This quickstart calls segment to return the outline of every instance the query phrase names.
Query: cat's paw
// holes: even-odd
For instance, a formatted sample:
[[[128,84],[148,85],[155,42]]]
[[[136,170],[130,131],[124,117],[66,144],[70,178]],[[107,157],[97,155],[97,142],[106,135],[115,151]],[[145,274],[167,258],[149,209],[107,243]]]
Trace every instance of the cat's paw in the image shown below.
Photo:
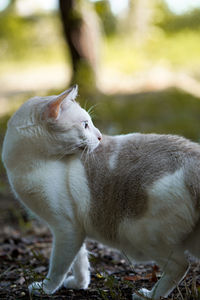
[[[64,287],[68,289],[87,289],[90,281],[89,278],[81,281],[82,282],[78,282],[74,276],[70,276],[66,278],[63,283]]]
[[[147,298],[151,299],[151,291],[148,290],[144,288],[140,289],[138,292],[138,294],[136,294],[134,293],[132,297],[132,300],[143,300]],[[139,294],[142,296],[137,295]],[[143,296],[145,297],[142,297]]]
[[[28,290],[29,288],[29,293],[32,294],[37,295],[52,294],[53,294],[54,291],[47,289],[47,286],[46,288],[44,282],[33,282],[33,283],[29,285]]]

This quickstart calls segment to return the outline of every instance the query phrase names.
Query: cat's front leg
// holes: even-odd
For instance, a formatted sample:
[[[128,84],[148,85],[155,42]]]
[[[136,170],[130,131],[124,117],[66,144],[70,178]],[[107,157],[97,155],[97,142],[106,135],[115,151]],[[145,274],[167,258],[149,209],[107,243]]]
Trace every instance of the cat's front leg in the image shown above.
[[[62,284],[65,278],[66,274],[70,268],[71,265],[83,242],[84,238],[82,234],[78,233],[73,227],[68,225],[67,228],[56,228],[56,230],[53,230],[54,236],[53,246],[51,254],[49,270],[48,274],[43,282],[36,282],[32,283],[29,287],[29,292],[37,295],[44,293],[49,294],[53,294]]]
[[[73,273],[73,275],[66,278],[63,283],[66,288],[73,289],[87,289],[88,286],[90,282],[90,277],[89,264],[87,252],[85,245],[84,243],[76,257],[72,267]]]

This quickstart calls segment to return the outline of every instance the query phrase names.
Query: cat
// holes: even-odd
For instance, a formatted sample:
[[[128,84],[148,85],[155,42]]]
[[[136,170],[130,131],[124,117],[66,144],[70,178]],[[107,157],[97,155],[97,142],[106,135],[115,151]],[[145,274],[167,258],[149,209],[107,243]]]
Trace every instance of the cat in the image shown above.
[[[194,256],[199,257],[200,251],[200,145],[179,136],[137,133],[113,136],[102,135],[94,125],[89,115],[76,101],[78,87],[75,85],[58,96],[38,97],[33,98],[24,103],[9,121],[3,145],[2,156],[10,184],[15,195],[23,204],[47,223],[53,235],[53,244],[48,274],[43,282],[33,282],[29,287],[30,293],[39,294],[42,290],[47,294],[52,294],[63,285],[67,288],[78,289],[87,289],[90,282],[89,262],[84,241],[87,237],[123,251],[132,261],[156,261],[163,270],[163,274],[152,290],[140,289],[138,293],[132,295],[134,300],[145,297],[157,300],[169,294],[185,275],[189,265],[187,257],[188,250]],[[67,275],[71,268],[73,275]]]

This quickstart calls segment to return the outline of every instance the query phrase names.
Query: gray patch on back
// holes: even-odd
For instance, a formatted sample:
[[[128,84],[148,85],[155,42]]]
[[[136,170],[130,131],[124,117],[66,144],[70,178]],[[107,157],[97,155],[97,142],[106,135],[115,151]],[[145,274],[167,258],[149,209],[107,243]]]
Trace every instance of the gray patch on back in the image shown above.
[[[124,218],[132,218],[136,220],[144,215],[148,208],[147,188],[156,180],[169,173],[173,173],[183,166],[187,165],[188,159],[195,156],[200,162],[200,146],[181,137],[177,136],[148,134],[134,134],[132,135],[127,135],[125,139],[121,139],[121,143],[120,148],[117,137],[112,137],[104,136],[101,145],[91,154],[82,156],[82,161],[85,167],[91,193],[91,200],[90,217],[95,228],[104,238],[114,241],[117,237],[117,232],[118,226]],[[116,148],[118,152],[117,155],[118,158],[114,169],[110,169],[109,164],[109,160]]]

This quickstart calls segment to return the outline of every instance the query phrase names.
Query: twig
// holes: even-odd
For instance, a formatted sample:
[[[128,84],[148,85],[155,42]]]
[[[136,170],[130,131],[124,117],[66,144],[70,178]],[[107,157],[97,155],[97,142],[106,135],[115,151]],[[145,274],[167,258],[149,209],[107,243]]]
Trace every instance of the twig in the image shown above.
[[[0,275],[0,279],[2,277],[14,267],[12,266],[10,266],[10,267],[1,274]]]
[[[182,294],[178,285],[176,287],[180,296],[182,300],[184,300],[184,298]]]

